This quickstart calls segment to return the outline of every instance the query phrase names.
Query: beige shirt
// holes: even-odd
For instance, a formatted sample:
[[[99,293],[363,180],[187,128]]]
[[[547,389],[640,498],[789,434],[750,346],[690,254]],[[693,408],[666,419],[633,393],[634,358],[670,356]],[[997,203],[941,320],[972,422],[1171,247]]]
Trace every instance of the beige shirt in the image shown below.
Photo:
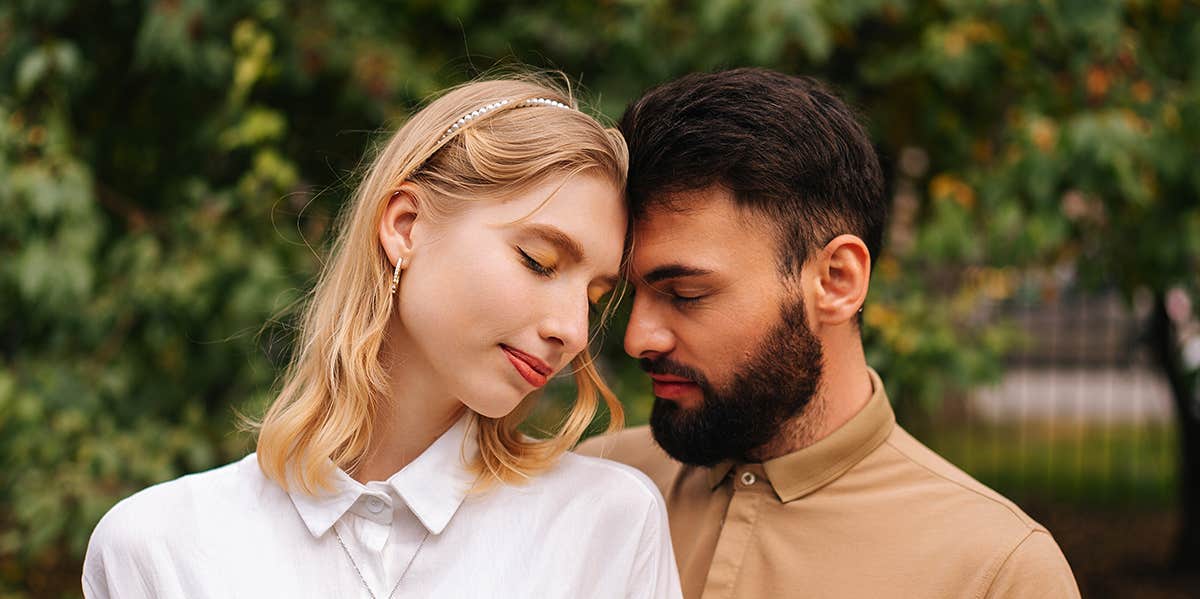
[[[871,371],[875,392],[864,408],[841,428],[812,446],[759,464],[723,463],[711,468],[686,466],[672,460],[654,442],[647,426],[588,441],[578,451],[627,463],[647,473],[666,498],[671,534],[686,599],[770,597],[939,597],[956,598],[1011,597],[1079,597],[1070,567],[1050,533],[1009,501],[938,456],[898,426],[879,377]]]

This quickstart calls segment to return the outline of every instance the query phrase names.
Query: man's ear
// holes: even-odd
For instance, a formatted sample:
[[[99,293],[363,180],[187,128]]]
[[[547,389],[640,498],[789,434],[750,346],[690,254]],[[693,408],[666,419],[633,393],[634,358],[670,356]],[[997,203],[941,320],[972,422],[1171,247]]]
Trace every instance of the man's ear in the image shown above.
[[[835,238],[824,247],[813,262],[815,269],[813,304],[810,309],[816,320],[814,324],[837,325],[852,320],[864,303],[869,287],[871,267],[870,253],[862,239],[855,235],[843,234]]]
[[[421,209],[420,202],[420,189],[416,184],[406,181],[397,188],[392,190],[386,201],[386,205],[379,223],[379,241],[391,264],[395,265],[400,258],[407,262],[413,251],[413,228]]]

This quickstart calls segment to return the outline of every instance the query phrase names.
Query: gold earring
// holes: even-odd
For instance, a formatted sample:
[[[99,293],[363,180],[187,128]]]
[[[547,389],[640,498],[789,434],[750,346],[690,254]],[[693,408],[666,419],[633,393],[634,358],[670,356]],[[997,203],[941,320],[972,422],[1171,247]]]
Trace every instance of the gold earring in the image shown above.
[[[395,267],[391,283],[390,290],[390,294],[394,295],[397,289],[400,276],[401,269],[403,264],[403,258],[398,258]]]

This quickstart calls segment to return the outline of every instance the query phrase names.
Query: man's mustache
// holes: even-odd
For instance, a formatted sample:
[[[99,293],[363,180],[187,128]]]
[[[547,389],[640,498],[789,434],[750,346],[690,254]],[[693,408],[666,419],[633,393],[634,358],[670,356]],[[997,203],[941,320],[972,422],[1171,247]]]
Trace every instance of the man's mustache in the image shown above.
[[[702,387],[707,387],[707,379],[700,371],[696,369],[672,360],[664,356],[655,359],[645,358],[638,359],[639,365],[641,369],[650,374],[669,375],[688,379],[696,383]]]

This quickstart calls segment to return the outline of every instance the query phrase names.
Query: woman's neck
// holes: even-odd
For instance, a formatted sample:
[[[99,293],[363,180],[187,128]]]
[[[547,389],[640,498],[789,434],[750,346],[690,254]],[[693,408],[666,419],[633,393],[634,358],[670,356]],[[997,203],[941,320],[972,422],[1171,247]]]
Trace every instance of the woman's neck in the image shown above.
[[[363,483],[374,480],[386,480],[418,457],[452,426],[457,422],[467,408],[463,403],[449,394],[432,378],[432,368],[403,349],[403,335],[392,329],[380,358],[389,375],[390,392],[381,405],[367,450],[357,470],[351,474],[355,480]]]

